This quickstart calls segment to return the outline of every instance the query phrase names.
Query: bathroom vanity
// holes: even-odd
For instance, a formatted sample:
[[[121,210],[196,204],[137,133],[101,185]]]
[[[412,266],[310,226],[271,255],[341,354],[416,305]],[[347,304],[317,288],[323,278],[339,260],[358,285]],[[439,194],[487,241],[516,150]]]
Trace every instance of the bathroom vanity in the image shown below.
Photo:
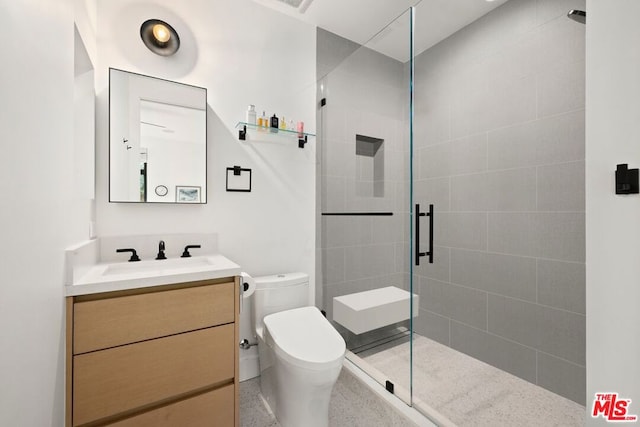
[[[239,268],[227,260],[229,264],[218,263],[218,269],[212,268],[205,272],[203,267],[194,268],[182,267],[182,273],[148,270],[144,263],[122,263],[121,268],[132,268],[130,272],[103,276],[108,269],[98,265],[91,270],[102,269],[103,277],[90,272],[84,276],[90,279],[67,287],[66,309],[66,364],[66,426],[174,426],[178,425],[201,426],[239,426],[238,375],[239,365]],[[177,281],[178,277],[195,278],[206,276],[211,278]],[[155,273],[158,285],[152,285]]]

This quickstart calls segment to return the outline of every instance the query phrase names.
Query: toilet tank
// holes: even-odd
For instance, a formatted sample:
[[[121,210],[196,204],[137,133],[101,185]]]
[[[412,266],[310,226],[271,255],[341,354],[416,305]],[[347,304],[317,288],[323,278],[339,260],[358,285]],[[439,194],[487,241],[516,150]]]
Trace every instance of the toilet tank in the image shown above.
[[[263,324],[263,318],[268,315],[274,313],[295,308],[304,307],[309,305],[309,276],[304,273],[297,272],[293,273],[280,274],[267,276],[255,277],[256,289],[253,295],[253,299],[252,322],[256,332],[261,336]]]

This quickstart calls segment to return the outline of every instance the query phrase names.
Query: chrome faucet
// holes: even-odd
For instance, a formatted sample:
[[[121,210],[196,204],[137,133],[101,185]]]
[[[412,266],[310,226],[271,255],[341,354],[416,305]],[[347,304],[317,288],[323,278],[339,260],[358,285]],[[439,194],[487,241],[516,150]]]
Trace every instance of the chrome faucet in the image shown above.
[[[159,241],[159,246],[158,253],[156,259],[157,260],[162,260],[166,259],[166,256],[164,252],[165,250],[165,242],[162,240]]]

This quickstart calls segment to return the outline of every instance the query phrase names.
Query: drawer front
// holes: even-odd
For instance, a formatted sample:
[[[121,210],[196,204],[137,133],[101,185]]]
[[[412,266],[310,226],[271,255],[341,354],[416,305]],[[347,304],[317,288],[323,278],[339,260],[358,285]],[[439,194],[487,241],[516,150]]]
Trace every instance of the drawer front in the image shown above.
[[[80,302],[74,303],[74,354],[78,354],[195,330],[227,323],[234,322],[234,282],[194,287]]]
[[[104,350],[80,355],[74,357],[73,400],[73,425],[79,425],[136,409],[142,406],[158,403],[176,396],[201,389],[234,378],[234,324],[221,326]]]
[[[234,426],[234,385],[230,384],[221,388],[144,413],[109,425],[113,427],[173,427],[177,426],[186,427],[210,427],[214,426],[225,427]]]

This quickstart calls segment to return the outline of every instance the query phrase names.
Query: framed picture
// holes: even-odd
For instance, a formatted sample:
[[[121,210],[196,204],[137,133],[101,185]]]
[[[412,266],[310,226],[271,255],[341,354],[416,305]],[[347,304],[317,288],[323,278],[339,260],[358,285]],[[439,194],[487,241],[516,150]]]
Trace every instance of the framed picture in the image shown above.
[[[201,186],[176,186],[176,202],[181,203],[201,203]]]

